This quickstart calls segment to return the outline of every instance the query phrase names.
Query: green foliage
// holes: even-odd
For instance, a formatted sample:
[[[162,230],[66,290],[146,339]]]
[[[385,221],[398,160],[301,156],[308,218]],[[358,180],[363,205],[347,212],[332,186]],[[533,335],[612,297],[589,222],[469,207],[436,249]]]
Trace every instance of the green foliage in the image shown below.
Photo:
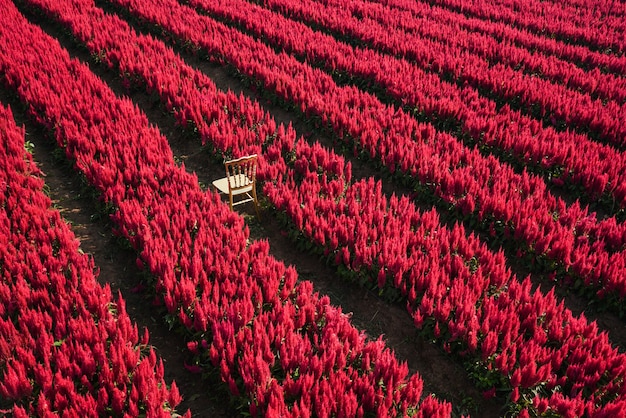
[[[35,145],[34,143],[29,140],[26,140],[24,143],[24,147],[26,151],[27,152],[32,155],[34,153]]]

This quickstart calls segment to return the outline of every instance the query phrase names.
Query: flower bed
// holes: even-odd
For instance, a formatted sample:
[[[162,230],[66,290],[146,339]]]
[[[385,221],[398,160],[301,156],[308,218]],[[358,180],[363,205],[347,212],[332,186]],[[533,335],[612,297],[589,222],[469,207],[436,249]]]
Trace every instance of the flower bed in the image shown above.
[[[78,241],[58,211],[52,209],[50,199],[44,194],[41,173],[25,150],[24,131],[15,125],[10,110],[0,107],[0,234],[4,238],[0,246],[0,371],[0,412],[16,417],[61,415],[68,416],[116,416],[145,414],[152,417],[170,417],[181,400],[174,382],[169,389],[163,378],[163,364],[149,344],[147,331],[140,337],[136,326],[127,315],[122,297],[113,298],[109,286],[102,287],[96,280],[97,272],[92,260],[80,251]]]
[[[420,124],[402,111],[383,105],[379,100],[355,87],[338,87],[328,74],[305,65],[283,52],[279,54],[255,39],[215,21],[173,1],[165,0],[153,5],[132,0],[114,0],[115,4],[122,5],[144,20],[158,26],[182,43],[206,51],[213,60],[226,60],[261,87],[271,91],[281,100],[294,104],[307,116],[317,118],[323,126],[330,126],[336,134],[384,165],[393,173],[398,172],[420,186],[420,191],[434,193],[438,204],[446,209],[453,208],[465,219],[509,242],[511,247],[519,248],[530,260],[541,262],[544,271],[562,276],[566,272],[592,293],[607,300],[616,309],[624,309],[620,301],[626,296],[626,283],[623,273],[626,269],[626,225],[617,223],[615,217],[599,221],[576,201],[571,206],[550,194],[541,180],[526,173],[519,175],[492,157],[485,158],[476,149],[470,150],[449,135],[435,131],[432,125]]]
[[[216,369],[233,394],[252,415],[293,416],[316,415],[361,416],[372,412],[381,415],[450,416],[451,406],[430,397],[421,398],[422,382],[418,375],[409,376],[406,364],[400,364],[382,341],[368,341],[328,299],[313,292],[309,281],[296,284],[297,274],[269,255],[269,246],[264,242],[247,243],[248,233],[242,218],[230,211],[217,194],[202,191],[195,177],[176,165],[167,141],[127,99],[119,99],[84,65],[70,59],[66,51],[36,27],[28,23],[10,3],[6,1],[0,27],[0,70],[7,86],[15,90],[35,121],[49,129],[70,158],[110,206],[117,233],[128,239],[138,253],[138,263],[153,275],[157,299],[189,335],[189,348],[197,354],[197,367],[201,370]]]
[[[511,398],[520,414],[530,411],[572,413],[586,410],[607,413],[622,407],[620,379],[623,373],[621,356],[610,344],[607,338],[583,318],[574,318],[570,312],[557,303],[553,295],[531,291],[529,280],[520,282],[505,269],[502,254],[493,254],[460,227],[449,230],[441,226],[434,211],[421,215],[406,198],[387,200],[373,181],[351,182],[350,170],[339,157],[317,145],[311,146],[295,139],[294,131],[281,129],[264,153],[265,164],[260,174],[266,181],[264,191],[273,204],[289,216],[302,238],[314,244],[320,252],[362,280],[370,280],[383,291],[390,288],[407,300],[418,327],[431,327],[433,334],[447,349],[476,360],[481,366],[484,380],[493,388],[511,390]],[[134,74],[144,82],[147,73],[138,63],[152,61],[132,58],[141,55],[138,51],[119,54],[127,60],[120,68],[138,68]],[[235,128],[238,116],[220,118],[220,133],[228,137]],[[178,71],[189,71],[178,65],[166,63],[162,77],[176,79]],[[259,329],[246,334],[250,341],[266,340]],[[598,380],[594,374],[599,366],[609,383]],[[113,51],[128,43],[111,42],[107,45]],[[80,11],[92,14],[89,3],[83,1]],[[582,395],[582,386],[597,394],[587,398]],[[591,350],[593,356],[582,358],[577,353]],[[193,74],[191,78],[204,85],[201,74]],[[194,351],[203,346],[201,341],[190,345]],[[235,381],[227,380],[234,391],[239,390]],[[103,27],[121,27],[102,20]],[[268,376],[267,369],[259,369],[256,374]],[[132,38],[132,44],[142,45],[140,38]],[[596,358],[607,359],[601,366],[595,362]],[[272,126],[272,121],[262,121],[261,126]],[[172,92],[163,91],[164,102]],[[194,95],[189,94],[189,103],[193,107]],[[220,151],[219,138],[213,145]],[[274,307],[266,312],[271,319]],[[72,15],[68,13],[64,19],[69,22]],[[149,54],[150,49],[144,46],[143,53]],[[201,126],[203,120],[191,120]],[[222,348],[226,343],[214,342]],[[405,231],[408,224],[412,233]],[[221,331],[231,335],[231,330]]]

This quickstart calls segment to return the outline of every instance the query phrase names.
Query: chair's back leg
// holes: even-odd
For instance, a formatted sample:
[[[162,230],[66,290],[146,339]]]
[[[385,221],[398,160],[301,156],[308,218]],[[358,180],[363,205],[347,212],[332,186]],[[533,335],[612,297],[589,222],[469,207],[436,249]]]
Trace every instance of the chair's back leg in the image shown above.
[[[257,187],[253,187],[252,189],[253,197],[253,201],[255,208],[256,214],[258,219],[260,219],[259,209],[258,206],[259,206],[257,197],[256,188]]]

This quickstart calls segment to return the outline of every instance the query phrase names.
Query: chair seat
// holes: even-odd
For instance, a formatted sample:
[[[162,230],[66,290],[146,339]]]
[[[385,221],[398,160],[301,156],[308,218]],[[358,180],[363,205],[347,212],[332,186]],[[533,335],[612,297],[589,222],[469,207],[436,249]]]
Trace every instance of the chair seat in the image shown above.
[[[229,178],[231,182],[232,195],[237,195],[251,192],[253,187],[253,183],[243,174],[239,174],[231,177],[226,177],[216,180],[212,182],[213,186],[221,192],[225,194],[229,194],[229,188],[228,184]],[[238,188],[238,184],[240,186],[247,185],[243,187]]]

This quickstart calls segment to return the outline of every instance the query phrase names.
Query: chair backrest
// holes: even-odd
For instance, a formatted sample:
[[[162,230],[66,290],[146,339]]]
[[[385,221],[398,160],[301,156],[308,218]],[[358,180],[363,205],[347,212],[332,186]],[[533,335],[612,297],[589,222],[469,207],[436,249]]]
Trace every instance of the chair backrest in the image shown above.
[[[228,179],[229,190],[234,191],[252,186],[254,186],[256,180],[257,160],[257,154],[243,157],[225,162],[226,175]]]

